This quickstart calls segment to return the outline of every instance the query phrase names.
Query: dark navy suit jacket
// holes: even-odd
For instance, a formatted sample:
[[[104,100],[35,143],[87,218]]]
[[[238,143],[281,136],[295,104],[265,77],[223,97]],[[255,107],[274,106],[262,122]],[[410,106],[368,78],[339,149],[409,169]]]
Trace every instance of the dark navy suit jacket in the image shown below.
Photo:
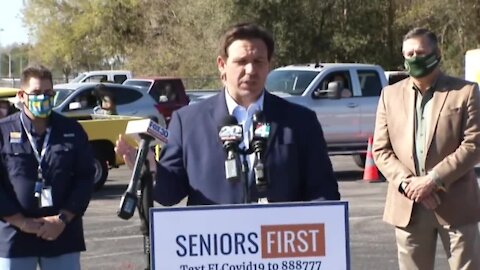
[[[219,94],[200,102],[185,107],[173,113],[169,127],[169,139],[160,156],[154,193],[155,200],[163,205],[172,205],[181,201],[184,197],[188,195],[188,205],[224,204],[242,203],[244,191],[241,182],[232,184],[226,180],[224,165],[226,155],[218,135],[218,131],[228,113],[224,89]],[[305,201],[321,199],[336,200],[340,198],[338,187],[327,152],[326,145],[321,127],[313,111],[299,105],[293,104],[265,91],[263,110],[267,121],[271,126],[265,157],[269,181],[267,197],[270,202]],[[256,201],[259,196],[255,184],[250,184],[250,201]],[[249,183],[254,183],[251,178]]]

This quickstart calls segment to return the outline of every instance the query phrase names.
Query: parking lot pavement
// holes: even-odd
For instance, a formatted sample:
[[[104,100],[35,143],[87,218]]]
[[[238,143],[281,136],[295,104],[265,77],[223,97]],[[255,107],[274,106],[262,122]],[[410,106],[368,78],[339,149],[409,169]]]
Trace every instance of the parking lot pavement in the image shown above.
[[[387,185],[385,182],[377,183],[366,183],[361,180],[363,171],[357,168],[352,161],[351,157],[333,157],[332,161],[338,178],[342,200],[349,201],[350,243],[351,270],[398,270],[393,227],[381,221]],[[127,186],[131,173],[125,168],[111,170],[106,187],[94,195],[84,219],[84,224],[87,247],[87,251],[82,254],[82,269],[87,270],[91,269],[114,270],[122,269],[133,270],[143,270],[145,266],[145,257],[143,253],[143,238],[139,229],[140,223],[137,213],[129,220],[125,221],[116,216],[120,198]],[[437,248],[436,270],[444,270],[448,269],[444,252],[439,244]]]

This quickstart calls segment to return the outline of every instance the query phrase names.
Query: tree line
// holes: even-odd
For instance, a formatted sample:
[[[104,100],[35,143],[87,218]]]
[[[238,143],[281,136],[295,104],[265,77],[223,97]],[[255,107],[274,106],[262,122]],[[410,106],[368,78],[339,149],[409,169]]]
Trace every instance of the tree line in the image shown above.
[[[47,65],[68,77],[73,72],[85,70],[120,68],[130,69],[137,75],[172,75],[184,77],[218,78],[215,60],[218,50],[218,41],[222,32],[227,26],[244,21],[255,22],[271,30],[276,42],[276,55],[274,59],[274,66],[298,63],[325,62],[350,62],[379,64],[387,70],[403,69],[403,59],[401,53],[402,36],[413,27],[426,27],[436,32],[440,40],[443,70],[451,74],[463,77],[465,51],[479,47],[480,35],[476,25],[480,15],[480,2],[476,0],[83,0],[27,0],[22,12],[24,20],[34,41],[30,51],[30,59]],[[207,80],[200,80],[198,87],[213,84]]]

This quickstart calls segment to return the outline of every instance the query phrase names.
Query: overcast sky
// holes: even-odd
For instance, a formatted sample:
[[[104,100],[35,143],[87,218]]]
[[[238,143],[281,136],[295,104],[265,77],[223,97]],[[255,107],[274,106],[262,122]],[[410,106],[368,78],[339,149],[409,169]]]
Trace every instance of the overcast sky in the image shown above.
[[[28,38],[27,29],[22,25],[21,15],[20,11],[23,6],[23,0],[0,0],[0,6],[1,4],[0,13],[0,44],[2,47],[10,45],[14,43],[24,43],[28,42]]]

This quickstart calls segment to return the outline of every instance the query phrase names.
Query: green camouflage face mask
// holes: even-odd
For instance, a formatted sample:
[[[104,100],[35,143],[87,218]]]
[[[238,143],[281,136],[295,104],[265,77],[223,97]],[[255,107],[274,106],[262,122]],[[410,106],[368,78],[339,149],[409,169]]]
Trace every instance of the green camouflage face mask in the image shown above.
[[[404,65],[409,75],[415,78],[420,78],[424,77],[428,75],[437,67],[440,62],[440,57],[437,56],[436,52],[432,52],[431,54],[424,56],[418,56],[407,59],[405,59]]]

